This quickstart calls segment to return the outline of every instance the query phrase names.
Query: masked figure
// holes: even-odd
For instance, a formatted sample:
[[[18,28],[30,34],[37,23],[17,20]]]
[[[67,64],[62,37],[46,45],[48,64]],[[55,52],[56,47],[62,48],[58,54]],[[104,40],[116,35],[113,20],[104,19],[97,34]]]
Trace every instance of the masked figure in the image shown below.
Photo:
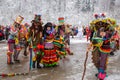
[[[7,63],[9,64],[13,64],[13,60],[11,59],[14,59],[15,62],[19,62],[18,58],[20,50],[22,49],[20,49],[19,40],[19,33],[21,26],[21,22],[22,22],[24,18],[22,16],[18,16],[14,22],[14,23],[10,28],[10,34],[8,38],[8,46],[7,59]],[[12,57],[13,55],[13,58]]]
[[[113,24],[110,22],[109,21],[115,22],[112,20],[114,19],[105,18],[105,17],[102,13],[101,15],[96,15],[95,14],[96,20],[93,20],[91,23],[91,28],[93,32],[91,40],[93,46],[92,57],[93,62],[96,67],[98,71],[99,72],[95,75],[100,79],[98,80],[104,80],[104,79],[106,76],[107,71],[106,73],[108,59],[108,55],[109,55],[111,51],[110,42],[112,35],[113,37],[114,29],[114,24]],[[98,16],[99,16],[99,20],[98,17]]]
[[[42,44],[42,30],[43,32],[41,20],[41,15],[35,15],[34,21],[33,19],[32,21],[32,25],[29,30],[29,34],[27,35],[29,35],[29,39],[30,45],[31,46],[34,53],[33,59],[33,63],[32,67],[35,68],[36,66],[35,67],[37,61],[37,68],[41,68],[39,64],[41,60],[42,54],[42,52],[37,46]]]

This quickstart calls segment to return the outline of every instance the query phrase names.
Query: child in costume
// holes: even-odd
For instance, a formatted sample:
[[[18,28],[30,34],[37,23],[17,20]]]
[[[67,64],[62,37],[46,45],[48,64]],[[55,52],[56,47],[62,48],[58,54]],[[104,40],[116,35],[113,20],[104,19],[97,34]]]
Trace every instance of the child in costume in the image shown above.
[[[35,67],[37,61],[37,68],[41,68],[42,67],[38,64],[41,62],[42,52],[37,46],[40,45],[42,45],[42,30],[43,32],[41,20],[41,15],[35,15],[34,21],[33,19],[32,22],[32,26],[30,27],[28,37],[29,35],[29,40],[28,41],[30,42],[30,46],[31,46],[34,53],[33,59],[33,63],[32,67],[35,68],[36,66]]]
[[[28,41],[27,43],[28,39],[28,30],[30,25],[27,23],[25,23],[25,24],[21,26],[20,33],[19,32],[20,38],[20,43],[21,47],[24,51],[23,52],[24,56],[27,56],[28,54],[28,50],[27,52],[28,46]]]
[[[64,25],[59,25],[58,28],[57,32],[58,30],[57,34],[58,32],[58,36],[59,34],[61,38],[62,37],[64,42],[62,43],[66,46],[64,46],[66,51],[69,55],[73,55],[73,54],[70,50],[70,46],[69,48],[70,44],[70,34],[69,36],[70,30],[68,32],[66,28],[65,30],[65,25],[63,24]]]
[[[99,72],[95,75],[100,79],[98,80],[104,80],[104,77],[105,79],[107,73],[106,71],[107,67],[108,55],[110,54],[111,50],[110,44],[110,40],[113,34],[114,30],[112,28],[114,27],[108,22],[108,18],[107,17],[106,19],[104,14],[97,14],[95,15],[96,19],[97,20],[93,20],[91,23],[91,27],[94,31],[93,36],[91,41],[93,46],[92,57],[93,62],[96,67],[98,71]],[[110,20],[112,21],[111,18]]]
[[[21,23],[23,21],[24,18],[22,16],[19,16],[16,18],[16,20],[13,25],[11,26],[11,28],[10,28],[10,34],[8,38],[8,52],[7,52],[7,62],[8,64],[13,64],[13,60],[12,60],[14,58],[14,60],[15,62],[19,62],[18,57],[19,56],[19,51],[20,51],[19,40],[18,40],[19,35],[18,34],[19,34],[19,31],[21,26]],[[13,54],[14,54],[14,55]],[[13,57],[12,57],[13,56]]]
[[[27,32],[28,34],[27,28],[23,25],[21,23],[21,25],[18,31],[18,44],[15,45],[18,45],[20,47],[18,52],[16,53],[19,53],[23,50],[21,49],[25,50],[23,52],[24,56],[27,56],[27,51],[26,53],[27,47]]]
[[[18,57],[19,56],[21,49],[22,51],[22,45],[26,43],[21,42],[23,41],[21,40],[26,37],[23,35],[25,34],[22,30],[23,25],[21,23],[23,22],[21,21],[18,25],[18,21],[17,24],[14,25],[18,28],[17,29],[18,32],[15,38],[15,48],[16,48],[14,52],[14,61],[19,62],[21,61],[18,59]],[[20,20],[18,19],[22,20],[25,19],[21,16],[20,16],[16,19]]]
[[[44,29],[43,36],[44,34],[44,55],[42,59],[42,62],[45,67],[49,67],[58,65],[58,60],[59,60],[56,53],[56,50],[55,50],[53,42],[55,37],[55,30],[52,25],[52,23],[48,22],[49,23],[45,24]]]
[[[65,47],[64,45],[65,49],[65,50],[68,54],[73,55],[73,54],[70,50],[70,46],[69,48],[70,44],[70,36],[71,30],[70,29],[70,25],[65,25],[64,22],[64,17],[60,17],[58,18],[59,24],[57,32],[58,30],[57,34],[58,32],[58,36],[59,34],[62,38],[63,36],[64,43]]]
[[[8,45],[7,58],[7,64],[13,64],[13,57],[12,57],[14,53],[15,41],[15,36],[17,33],[17,32],[14,28],[13,30],[13,26],[10,30],[10,34],[8,38]]]

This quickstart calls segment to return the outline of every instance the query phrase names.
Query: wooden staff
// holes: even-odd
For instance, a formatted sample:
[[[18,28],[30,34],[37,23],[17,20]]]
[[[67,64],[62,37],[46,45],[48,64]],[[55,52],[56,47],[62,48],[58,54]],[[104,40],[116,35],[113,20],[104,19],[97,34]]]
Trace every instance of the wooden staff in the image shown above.
[[[88,57],[88,54],[92,46],[92,43],[90,43],[90,44],[87,51],[86,52],[86,57],[84,63],[84,69],[82,77],[82,80],[84,80],[84,78],[86,70],[86,65]]]
[[[88,57],[88,50],[86,53],[86,56],[84,64],[84,71],[82,76],[82,80],[84,80],[84,78],[86,70],[86,65]]]

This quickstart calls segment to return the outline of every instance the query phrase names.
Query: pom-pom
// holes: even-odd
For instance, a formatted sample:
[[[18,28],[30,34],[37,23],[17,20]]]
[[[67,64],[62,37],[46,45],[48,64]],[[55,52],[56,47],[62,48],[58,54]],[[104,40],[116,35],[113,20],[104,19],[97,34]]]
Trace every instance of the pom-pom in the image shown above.
[[[39,45],[38,43],[37,48],[40,49],[41,47],[40,43]]]
[[[94,16],[97,20],[98,17],[98,14],[94,14]]]
[[[105,14],[103,13],[100,15],[103,17],[105,17]]]
[[[36,52],[37,50],[38,49],[34,48],[33,51]]]
[[[44,49],[44,46],[42,44],[41,49]]]
[[[37,46],[38,49],[44,49],[44,46],[39,44]]]

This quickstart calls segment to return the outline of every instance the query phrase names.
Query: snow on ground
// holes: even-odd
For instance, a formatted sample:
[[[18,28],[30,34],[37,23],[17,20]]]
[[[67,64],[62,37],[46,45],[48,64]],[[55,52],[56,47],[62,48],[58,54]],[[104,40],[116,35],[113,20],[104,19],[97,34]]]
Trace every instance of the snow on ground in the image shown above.
[[[120,80],[120,61],[119,63],[120,59],[120,51],[119,49],[116,53],[115,51],[115,56],[111,56],[109,57],[108,70],[109,74],[108,72],[108,78],[107,76],[106,80]]]
[[[74,36],[74,37],[73,39],[71,36],[70,41],[71,44],[82,43],[89,43],[89,40],[88,42],[85,36],[84,36],[81,38],[77,36]]]
[[[5,49],[6,51],[7,47],[8,46],[2,46],[4,47],[0,47],[0,50],[4,50]]]
[[[119,63],[120,59],[120,50],[116,51],[114,56],[109,56],[108,66],[107,73],[108,76],[104,79],[107,80],[120,80],[120,61]],[[91,61],[91,52],[89,52],[90,54],[89,53],[89,58],[87,62],[86,69],[87,67],[85,78],[84,80],[95,80],[96,79],[95,74],[96,72],[97,74],[97,71],[92,62]],[[80,38],[76,36],[73,38],[71,36],[70,40],[71,44],[85,43],[89,43],[89,41],[87,41],[85,36],[81,38]],[[82,73],[80,74],[79,75],[79,76],[83,74]],[[74,79],[76,80],[76,78]]]
[[[63,61],[60,62],[60,66],[53,68],[46,68],[38,70],[35,70],[31,71],[30,75],[26,76],[20,76],[19,75],[19,80],[40,80],[38,79],[43,80],[81,80],[83,72],[84,63],[86,52],[85,52],[87,47],[86,43],[87,44],[90,42],[88,41],[87,41],[85,36],[84,36],[81,38],[80,38],[76,36],[74,38],[70,37],[71,47],[72,51],[74,51],[74,55],[70,56],[68,56],[69,61],[67,61],[67,60],[63,62]],[[104,80],[120,80],[120,50],[116,52],[115,51],[115,56],[109,56],[108,69],[107,68],[108,77]],[[89,52],[89,57],[87,61],[86,70],[86,74],[84,80],[96,80],[95,74],[97,73],[97,70],[93,64],[91,60],[91,52]],[[2,68],[0,69],[3,70],[3,68],[6,72],[8,69],[9,73],[11,70],[9,71],[8,67],[2,65],[6,62],[5,57],[6,59],[5,55],[6,54],[2,55],[4,53],[0,54],[0,56],[3,56],[0,59],[2,60],[4,60],[0,63]],[[12,67],[16,67],[14,66],[18,67],[16,68],[21,67],[21,65],[24,65],[26,66],[25,67],[21,68],[19,68],[21,72],[22,71],[25,70],[27,66],[28,63],[26,59],[22,64],[20,65],[15,65]],[[7,44],[1,43],[0,44],[0,51],[5,53],[5,51],[7,48]],[[14,79],[8,79],[8,78],[6,79],[6,78],[3,80],[16,80],[17,77],[18,79],[18,76],[14,77],[12,78]],[[26,63],[26,65],[25,65],[25,61]]]

